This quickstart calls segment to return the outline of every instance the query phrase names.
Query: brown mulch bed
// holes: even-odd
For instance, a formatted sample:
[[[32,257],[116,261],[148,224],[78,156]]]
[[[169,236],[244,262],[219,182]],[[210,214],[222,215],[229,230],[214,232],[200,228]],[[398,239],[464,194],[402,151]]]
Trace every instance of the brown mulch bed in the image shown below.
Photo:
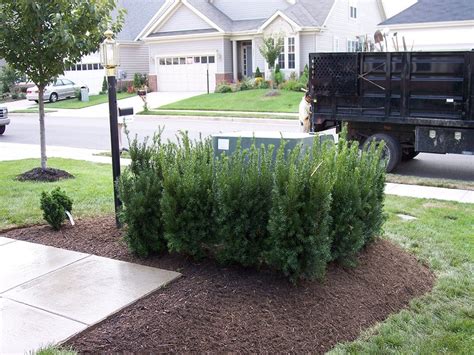
[[[54,182],[65,179],[74,179],[74,176],[67,172],[63,170],[51,168],[48,168],[44,170],[41,168],[35,168],[22,174],[17,176],[17,180],[22,181],[26,181],[49,182]]]
[[[65,344],[81,352],[111,351],[196,352],[276,352],[320,353],[328,350],[338,343],[356,339],[363,330],[406,307],[411,299],[429,292],[434,284],[434,275],[413,257],[388,241],[380,240],[370,246],[360,254],[358,267],[350,269],[334,264],[329,266],[326,279],[323,283],[309,282],[294,286],[281,277],[265,270],[259,271],[237,267],[222,267],[209,260],[194,262],[178,255],[165,255],[144,259],[135,258],[120,241],[120,232],[115,228],[113,217],[91,220],[79,220],[76,227],[65,227],[59,232],[54,232],[47,226],[39,226],[5,232],[2,236],[64,248],[181,272],[183,277],[161,290],[154,293],[71,339]]]

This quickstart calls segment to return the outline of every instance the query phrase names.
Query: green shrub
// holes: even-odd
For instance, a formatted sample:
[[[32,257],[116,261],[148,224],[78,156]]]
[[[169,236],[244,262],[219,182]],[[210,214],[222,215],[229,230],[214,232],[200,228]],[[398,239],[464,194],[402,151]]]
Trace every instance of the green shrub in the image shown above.
[[[296,91],[298,92],[306,88],[306,85],[296,80],[288,80],[281,85],[281,89],[289,91]]]
[[[259,68],[260,67],[257,67],[254,75],[256,79],[257,78],[262,78],[263,76]]]
[[[307,87],[309,79],[309,68],[307,63],[304,68],[303,74],[300,76],[299,81],[300,83],[304,85],[304,87]]]
[[[218,93],[229,93],[233,91],[231,86],[230,85],[230,84],[223,82],[224,83],[219,83],[216,88],[215,92]]]
[[[134,74],[133,85],[136,90],[141,89],[147,86],[147,76],[146,74],[136,73]]]
[[[278,152],[276,161],[272,203],[268,228],[270,234],[264,255],[266,261],[269,265],[282,272],[294,282],[300,279],[320,279],[324,276],[327,263],[330,259],[330,247],[331,243],[329,232],[331,192],[331,181],[328,177],[328,164],[325,159],[316,141],[313,155],[308,152],[302,153],[300,147],[294,149],[285,160],[285,149],[282,144]]]
[[[253,79],[245,77],[240,82],[240,89],[241,91],[250,90],[255,88],[255,85]]]
[[[104,76],[102,84],[102,89],[101,93],[104,94],[106,94],[108,91],[108,85],[107,78]]]
[[[240,146],[231,156],[224,156],[216,161],[216,172],[214,188],[215,200],[215,212],[216,234],[218,242],[217,257],[219,261],[227,263],[235,262],[245,266],[258,266],[261,262],[261,256],[268,234],[267,228],[271,203],[271,195],[273,182],[272,167],[273,147],[268,148],[262,147],[258,150],[253,143],[250,150],[241,150]]]
[[[190,255],[197,258],[203,257],[213,241],[214,235],[214,225],[212,217],[213,205],[213,195],[212,191],[213,179],[213,164],[214,160],[212,146],[210,139],[199,141],[193,144],[186,134],[182,134],[180,142],[176,149],[174,160],[168,163],[164,170],[163,179],[163,195],[161,201],[161,208],[163,219],[165,235],[169,250]]]
[[[68,197],[66,193],[58,186],[49,193],[43,191],[41,195],[40,204],[41,208],[43,212],[43,217],[54,230],[60,230],[62,224],[67,217],[66,211],[71,212],[73,203],[72,199]]]
[[[123,172],[118,183],[120,198],[123,204],[119,219],[125,226],[125,232],[124,239],[130,250],[136,254],[144,257],[152,253],[158,253],[166,251],[166,242],[164,238],[164,232],[160,202],[162,195],[163,166],[166,162],[166,150],[161,143],[161,131],[155,135],[151,144],[146,140],[139,144],[136,138],[131,142],[129,151],[132,159],[131,165]]]
[[[274,71],[274,76],[275,84],[278,85],[282,84],[283,83],[285,79],[283,74],[280,69],[280,66],[277,64]]]

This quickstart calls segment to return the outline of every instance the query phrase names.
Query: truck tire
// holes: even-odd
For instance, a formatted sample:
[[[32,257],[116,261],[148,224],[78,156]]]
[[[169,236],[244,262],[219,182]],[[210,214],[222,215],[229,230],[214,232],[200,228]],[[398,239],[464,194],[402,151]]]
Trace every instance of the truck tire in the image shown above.
[[[6,129],[6,126],[2,125],[4,126],[0,126],[0,135],[3,135]]]
[[[400,144],[398,140],[392,136],[387,134],[382,133],[378,133],[371,136],[366,140],[364,144],[364,148],[368,147],[372,141],[381,142],[381,141],[385,142],[384,152],[382,157],[386,159],[386,171],[389,172],[393,171],[401,161],[402,155],[402,149]]]
[[[407,161],[411,160],[416,157],[419,153],[420,152],[416,152],[412,147],[411,149],[405,150],[402,153],[402,161],[406,162]]]

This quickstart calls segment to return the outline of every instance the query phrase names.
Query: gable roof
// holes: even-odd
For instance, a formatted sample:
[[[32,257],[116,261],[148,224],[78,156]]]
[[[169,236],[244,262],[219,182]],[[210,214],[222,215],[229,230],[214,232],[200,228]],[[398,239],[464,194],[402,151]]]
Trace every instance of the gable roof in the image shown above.
[[[158,13],[154,12],[154,16],[146,22],[142,27],[142,31],[138,31],[137,36],[150,36],[150,30],[158,25],[170,12],[172,8],[182,4],[193,9],[216,28],[220,32],[228,33],[252,31],[258,31],[270,19],[274,17],[277,13],[282,15],[302,28],[312,28],[321,27],[325,22],[336,0],[296,0],[295,4],[288,4],[287,8],[283,10],[276,10],[274,14],[268,18],[245,20],[233,20],[212,4],[212,1],[206,0],[167,0]],[[187,34],[180,31],[174,34]],[[138,13],[143,14],[143,9]],[[133,0],[127,0],[133,4]],[[148,2],[153,2],[153,0],[148,0]],[[164,0],[154,0],[164,2]],[[167,34],[172,35],[171,32]]]
[[[401,24],[431,23],[436,22],[467,21],[474,20],[474,0],[418,0],[418,2],[396,15],[379,24],[379,26]]]
[[[119,0],[117,3],[117,9],[123,8],[127,10],[123,27],[121,32],[117,36],[118,41],[134,41],[143,29],[160,9],[164,5],[166,0]],[[117,13],[115,10],[115,17]]]

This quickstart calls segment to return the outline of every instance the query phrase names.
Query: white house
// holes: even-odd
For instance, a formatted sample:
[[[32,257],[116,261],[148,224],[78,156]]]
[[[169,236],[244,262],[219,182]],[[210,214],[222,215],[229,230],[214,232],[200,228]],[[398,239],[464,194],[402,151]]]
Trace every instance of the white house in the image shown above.
[[[418,0],[416,3],[392,17],[379,24],[379,29],[385,30],[389,30],[392,35],[397,32],[401,49],[401,42],[403,36],[407,44],[408,50],[423,51],[438,50],[470,50],[474,49],[474,0]],[[389,44],[389,49],[393,51],[393,46],[390,39]]]
[[[285,38],[283,52],[278,61],[283,72],[288,76],[292,71],[299,75],[308,61],[310,52],[345,51],[353,51],[357,50],[358,36],[367,36],[372,38],[378,24],[385,19],[381,0],[185,0],[168,0],[133,40],[145,42],[149,48],[149,75],[151,88],[160,91],[205,91],[209,83],[211,91],[219,81],[235,81],[244,76],[252,76],[257,67],[263,72],[267,70],[267,65],[259,50],[264,36],[275,34],[280,34]]]

